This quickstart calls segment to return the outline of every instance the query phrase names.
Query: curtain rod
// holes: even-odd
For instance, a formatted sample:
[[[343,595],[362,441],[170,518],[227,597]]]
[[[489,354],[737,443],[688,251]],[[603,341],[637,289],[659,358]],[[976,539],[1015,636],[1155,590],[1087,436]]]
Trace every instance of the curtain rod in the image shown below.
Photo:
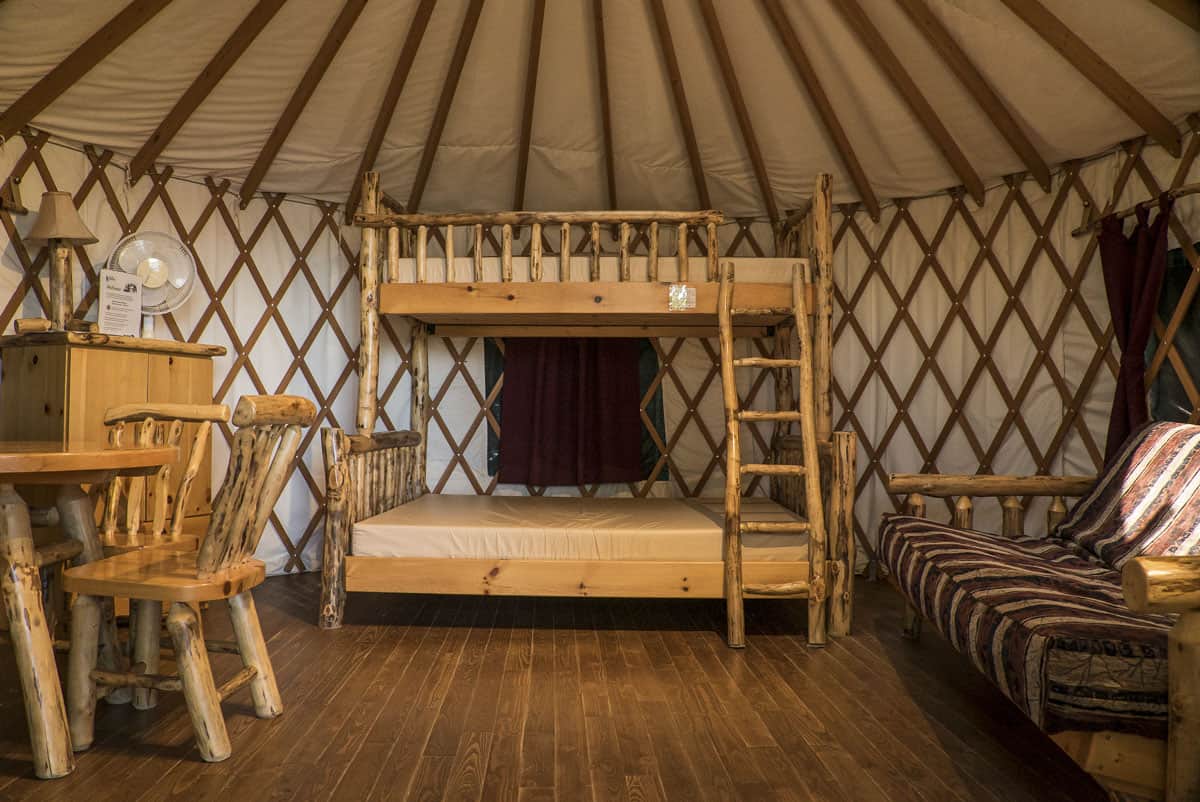
[[[1086,235],[1099,227],[1104,219],[1111,217],[1122,219],[1134,215],[1137,209],[1158,203],[1159,196],[1136,204],[1121,211],[1105,215],[1075,229],[1071,232],[1072,236],[1078,238]],[[1172,198],[1176,198],[1200,193],[1200,182],[1185,185],[1166,191],[1164,194]]]

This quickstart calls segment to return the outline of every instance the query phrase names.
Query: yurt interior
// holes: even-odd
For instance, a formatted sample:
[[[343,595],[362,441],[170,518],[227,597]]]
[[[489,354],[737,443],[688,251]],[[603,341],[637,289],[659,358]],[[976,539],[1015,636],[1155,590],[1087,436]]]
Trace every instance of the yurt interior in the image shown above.
[[[1200,800],[1200,1],[1171,0],[0,0],[0,801],[301,800],[980,802]]]

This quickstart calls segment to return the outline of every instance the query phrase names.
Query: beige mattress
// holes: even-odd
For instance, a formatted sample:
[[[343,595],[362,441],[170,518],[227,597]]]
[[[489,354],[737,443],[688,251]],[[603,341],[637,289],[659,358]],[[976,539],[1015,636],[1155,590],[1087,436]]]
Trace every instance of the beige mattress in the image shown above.
[[[723,514],[722,500],[699,499],[565,498],[509,496],[428,495],[353,525],[351,553],[360,556],[414,557],[431,558],[694,561],[721,561]],[[744,536],[744,559],[751,561],[805,561],[808,557],[808,538],[801,534],[752,534]],[[743,520],[772,521],[797,520],[795,515],[775,502],[761,498],[744,499]]]

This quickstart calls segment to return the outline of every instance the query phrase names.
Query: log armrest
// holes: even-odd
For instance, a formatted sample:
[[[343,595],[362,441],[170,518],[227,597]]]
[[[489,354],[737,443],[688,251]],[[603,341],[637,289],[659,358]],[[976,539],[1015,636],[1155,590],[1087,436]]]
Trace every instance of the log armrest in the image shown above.
[[[995,497],[1000,499],[1003,512],[1003,535],[1013,537],[1024,535],[1024,513],[1023,498],[1039,496],[1052,498],[1047,514],[1047,532],[1051,531],[1066,515],[1065,497],[1084,496],[1096,482],[1096,476],[1005,475],[891,474],[886,484],[889,494],[905,496],[905,509],[908,514],[925,517],[924,495],[941,498],[956,498],[952,523],[958,528],[972,529],[975,497]]]
[[[1200,556],[1138,557],[1128,562],[1122,570],[1122,588],[1125,601],[1131,609],[1138,612],[1175,613],[1190,611],[1200,611]]]

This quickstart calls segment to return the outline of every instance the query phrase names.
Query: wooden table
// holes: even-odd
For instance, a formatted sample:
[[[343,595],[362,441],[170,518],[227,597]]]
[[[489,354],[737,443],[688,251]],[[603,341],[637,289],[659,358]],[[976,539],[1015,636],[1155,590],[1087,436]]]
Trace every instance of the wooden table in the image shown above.
[[[36,774],[42,778],[63,777],[74,769],[66,712],[54,656],[53,643],[42,602],[40,577],[27,504],[15,491],[14,485],[48,485],[57,487],[56,505],[65,535],[80,543],[80,564],[104,557],[96,527],[94,505],[79,485],[103,483],[118,475],[145,475],[178,460],[178,449],[170,446],[137,447],[114,449],[98,442],[63,447],[61,442],[0,441],[0,560],[5,564],[0,582],[23,693]],[[102,632],[102,652],[115,670],[118,654],[115,626],[110,615]]]

